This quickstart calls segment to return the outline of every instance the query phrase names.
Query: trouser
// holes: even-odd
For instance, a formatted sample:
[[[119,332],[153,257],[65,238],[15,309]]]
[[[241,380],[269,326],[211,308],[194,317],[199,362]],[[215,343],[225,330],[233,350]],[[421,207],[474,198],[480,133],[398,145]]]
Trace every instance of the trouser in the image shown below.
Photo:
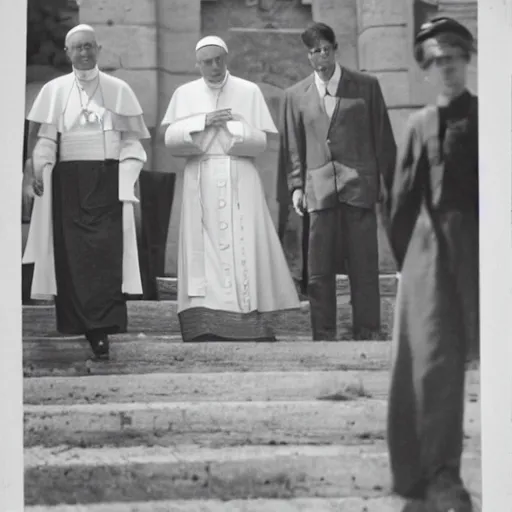
[[[336,322],[337,318],[336,295],[336,273],[340,257],[345,259],[350,284],[354,337],[361,337],[380,330],[380,307],[379,270],[376,213],[374,209],[367,209],[341,204],[334,208],[311,212],[310,220],[308,260],[308,292],[311,310],[311,321],[314,340],[336,340]]]

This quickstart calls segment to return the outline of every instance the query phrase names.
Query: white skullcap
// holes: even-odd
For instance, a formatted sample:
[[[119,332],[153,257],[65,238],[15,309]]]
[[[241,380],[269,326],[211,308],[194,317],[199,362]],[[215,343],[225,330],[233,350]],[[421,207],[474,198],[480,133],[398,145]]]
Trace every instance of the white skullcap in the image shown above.
[[[223,48],[228,54],[228,48],[226,44],[220,37],[216,36],[206,36],[197,43],[195,50],[196,52],[200,49],[207,46],[217,46]]]
[[[95,30],[89,25],[83,24],[79,24],[70,30],[67,34],[65,38],[65,46],[69,45],[68,44],[69,38],[76,33],[83,32],[89,32],[95,34]]]

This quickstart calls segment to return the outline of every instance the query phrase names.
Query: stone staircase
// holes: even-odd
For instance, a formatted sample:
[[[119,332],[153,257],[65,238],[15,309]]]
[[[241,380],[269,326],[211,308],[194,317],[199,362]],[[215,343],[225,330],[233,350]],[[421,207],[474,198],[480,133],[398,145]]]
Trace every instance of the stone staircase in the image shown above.
[[[391,349],[389,341],[355,342],[312,342],[309,332],[309,307],[304,302],[300,311],[275,315],[278,343],[181,343],[176,315],[176,280],[160,279],[161,302],[129,302],[130,332],[113,337],[111,362],[91,361],[88,344],[79,337],[66,337],[56,334],[52,306],[24,306],[25,497],[27,511],[79,512],[213,511],[240,512],[306,511],[399,512],[402,502],[390,494],[388,461],[385,440],[386,403]],[[468,376],[463,474],[479,508],[481,490],[479,372],[471,369]],[[341,338],[349,339],[350,311],[347,280],[338,279],[338,312]],[[382,276],[381,287],[385,330],[389,335],[396,284],[394,276]]]

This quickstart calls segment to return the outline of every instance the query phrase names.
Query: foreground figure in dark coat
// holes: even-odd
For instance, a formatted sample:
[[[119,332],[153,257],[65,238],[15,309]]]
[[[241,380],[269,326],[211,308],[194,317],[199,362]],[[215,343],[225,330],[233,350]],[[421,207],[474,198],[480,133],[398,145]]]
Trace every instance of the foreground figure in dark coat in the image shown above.
[[[287,204],[282,198],[285,180],[295,212],[301,217],[308,216],[299,231],[308,242],[298,241],[295,245],[298,263],[307,265],[307,273],[293,268],[296,280],[307,280],[307,291],[310,302],[313,339],[318,340],[336,340],[336,274],[346,267],[350,282],[353,317],[353,334],[356,339],[379,337],[380,325],[380,306],[376,204],[378,200],[381,181],[390,180],[395,166],[396,147],[386,106],[378,80],[370,75],[349,70],[336,61],[337,44],[333,30],[323,23],[315,23],[301,35],[314,73],[285,91],[282,116],[280,160],[280,173],[286,173],[286,180],[281,174],[279,194],[281,204]]]
[[[419,505],[408,504],[405,510],[426,510],[434,512],[466,512],[472,510],[470,498],[459,476],[463,443],[464,383],[466,362],[479,354],[478,242],[478,142],[477,98],[466,89],[466,70],[473,47],[473,38],[465,27],[448,18],[437,18],[423,26],[416,40],[416,59],[425,68],[429,68],[439,81],[440,93],[437,105],[428,106],[411,116],[400,152],[391,192],[386,202],[390,241],[401,274],[395,323],[393,367],[389,406],[388,436],[394,491],[405,497],[419,501]]]

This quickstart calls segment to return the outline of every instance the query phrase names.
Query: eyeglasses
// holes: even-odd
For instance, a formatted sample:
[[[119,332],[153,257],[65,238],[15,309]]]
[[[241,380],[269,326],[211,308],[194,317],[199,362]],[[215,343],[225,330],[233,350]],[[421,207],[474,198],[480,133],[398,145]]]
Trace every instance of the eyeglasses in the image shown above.
[[[198,60],[198,64],[207,67],[211,67],[214,65],[221,66],[224,64],[225,60],[225,56],[219,56],[214,58]]]
[[[97,44],[95,43],[85,43],[81,45],[74,45],[69,48],[73,51],[80,52],[83,50],[89,52],[97,48]]]
[[[322,53],[323,53],[327,56],[332,55],[330,54],[334,53],[335,47],[331,46],[327,46],[316,48],[309,50],[309,54],[314,57],[318,56]]]

